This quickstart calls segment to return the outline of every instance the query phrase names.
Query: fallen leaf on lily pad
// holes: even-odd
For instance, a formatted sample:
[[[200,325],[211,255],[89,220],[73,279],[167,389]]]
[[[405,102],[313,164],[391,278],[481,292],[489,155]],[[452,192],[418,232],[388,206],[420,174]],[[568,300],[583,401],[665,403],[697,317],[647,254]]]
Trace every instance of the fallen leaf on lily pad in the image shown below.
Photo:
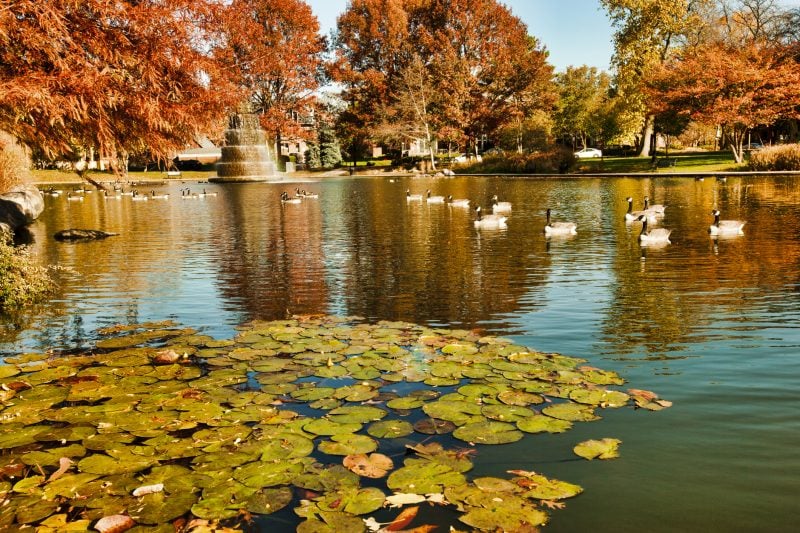
[[[590,440],[580,443],[573,448],[575,454],[586,459],[591,460],[596,458],[603,459],[610,459],[619,457],[618,448],[622,441],[618,439],[610,438],[605,438],[600,440]]]

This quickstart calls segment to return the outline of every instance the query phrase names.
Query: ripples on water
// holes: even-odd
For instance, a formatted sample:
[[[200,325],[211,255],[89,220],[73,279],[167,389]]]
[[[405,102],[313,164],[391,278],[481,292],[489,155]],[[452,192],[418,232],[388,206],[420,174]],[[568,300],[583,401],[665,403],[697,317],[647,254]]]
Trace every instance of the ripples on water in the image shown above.
[[[172,194],[167,201],[107,201],[95,194],[81,204],[47,196],[45,214],[34,226],[35,251],[42,261],[74,268],[62,277],[63,290],[56,301],[4,345],[4,352],[89,346],[96,328],[116,323],[171,318],[217,336],[230,336],[235,325],[253,318],[274,319],[293,313],[328,313],[482,329],[542,350],[584,357],[590,364],[619,371],[635,387],[655,390],[676,404],[664,413],[615,412],[566,434],[502,447],[480,450],[479,471],[521,467],[584,485],[586,492],[555,515],[548,531],[783,531],[795,527],[795,493],[800,487],[798,360],[800,188],[792,178],[746,177],[721,182],[680,178],[551,180],[511,178],[397,179],[337,179],[302,184],[321,198],[281,207],[277,195],[296,184],[207,185],[218,197],[182,201],[177,183],[161,187]],[[514,204],[506,231],[475,230],[472,210],[405,202],[405,190],[423,194],[429,187],[434,193],[469,199],[488,210],[492,194]],[[670,246],[644,249],[637,242],[639,224],[625,224],[626,196],[632,196],[638,210],[644,195],[668,206],[662,225],[672,230]],[[587,464],[562,453],[580,440],[607,436],[622,438],[622,460]],[[55,243],[51,234],[70,226],[121,232],[120,236],[92,243]],[[747,220],[743,237],[712,240],[706,232],[715,206],[725,217]],[[542,232],[546,208],[553,209],[553,220],[572,220],[579,225],[576,237],[545,239]]]

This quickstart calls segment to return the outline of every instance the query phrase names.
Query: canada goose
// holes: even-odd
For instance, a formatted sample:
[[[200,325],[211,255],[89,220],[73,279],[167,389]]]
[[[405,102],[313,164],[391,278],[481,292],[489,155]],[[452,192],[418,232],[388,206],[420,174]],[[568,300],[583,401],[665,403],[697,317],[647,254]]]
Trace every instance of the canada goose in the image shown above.
[[[169,198],[169,194],[156,194],[154,190],[151,190],[151,193],[150,198],[153,199],[167,199]]]
[[[493,203],[492,207],[493,213],[497,214],[498,213],[507,213],[512,211],[512,204],[506,201],[500,202],[497,195],[494,195],[492,199]]]
[[[197,195],[202,198],[209,197],[215,197],[217,196],[217,192],[207,192],[205,188],[203,188],[201,193]]]
[[[447,198],[448,203],[453,207],[462,207],[469,208],[470,200],[468,199],[453,199],[452,195],[449,195]]]
[[[302,200],[298,197],[289,197],[288,193],[285,191],[281,193],[281,203],[284,204],[300,204]]]
[[[108,191],[104,191],[104,196],[106,200],[117,200],[122,198],[122,197],[121,193],[117,191],[115,194],[109,194],[109,192]]]
[[[132,196],[134,195],[134,191],[132,190],[124,191],[123,189],[120,194],[123,196]]]
[[[576,235],[576,224],[572,222],[555,222],[551,223],[551,209],[548,208],[546,212],[546,224],[544,227],[544,232],[546,236],[563,235]]]
[[[709,230],[710,235],[715,236],[730,236],[743,234],[742,229],[746,222],[745,221],[731,220],[720,220],[720,211],[715,209],[711,212],[714,217],[714,222],[710,225]]]
[[[53,197],[57,197],[61,195],[63,191],[55,189],[51,187],[46,190],[45,194],[46,194]]]
[[[406,196],[406,200],[409,201],[422,201],[422,195],[420,194],[411,194],[409,189],[408,191],[407,189]]]
[[[625,215],[625,220],[628,222],[632,222],[638,220],[640,216],[644,215],[651,219],[654,222],[655,216],[654,212],[648,213],[644,210],[633,210],[633,197],[627,197],[626,200],[628,203],[628,209]]]
[[[648,231],[647,227],[648,219],[647,215],[641,215],[638,220],[642,222],[642,229],[638,238],[641,244],[670,244],[669,237],[671,230],[663,228],[658,228]]]
[[[479,205],[476,209],[477,218],[474,222],[475,228],[494,229],[506,228],[507,217],[495,214],[486,215],[482,215],[481,208]]]
[[[182,188],[181,191],[181,198],[184,199],[197,199],[199,195],[193,194],[192,194],[189,188]]]
[[[645,195],[644,200],[644,212],[652,212],[658,215],[663,215],[665,211],[666,206],[662,204],[655,204],[649,205],[649,197]]]
[[[146,201],[150,198],[146,195],[142,195],[137,192],[139,191],[134,191],[134,194],[133,194],[131,199],[134,201]]]
[[[444,196],[436,195],[432,196],[431,194],[431,190],[429,188],[426,192],[426,199],[427,203],[436,204],[440,204],[445,202],[445,198]]]
[[[84,196],[79,194],[75,194],[72,192],[68,192],[67,196],[67,200],[70,201],[82,201],[84,200]]]

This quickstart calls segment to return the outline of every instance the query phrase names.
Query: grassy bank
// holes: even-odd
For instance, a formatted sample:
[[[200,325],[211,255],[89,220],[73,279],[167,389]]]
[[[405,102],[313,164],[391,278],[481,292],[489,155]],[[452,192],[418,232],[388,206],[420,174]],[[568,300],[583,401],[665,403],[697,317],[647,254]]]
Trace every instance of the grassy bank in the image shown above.
[[[216,172],[210,171],[184,171],[178,176],[169,176],[164,172],[151,171],[147,172],[129,172],[128,177],[128,181],[160,181],[169,179],[205,181],[214,176]],[[71,171],[51,170],[32,170],[31,177],[35,184],[73,183],[77,184],[81,183],[81,179],[76,173]],[[91,171],[87,174],[92,180],[100,182],[113,182],[118,179],[114,174],[107,172]]]
[[[650,158],[626,157],[606,157],[601,159],[579,160],[574,171],[578,173],[626,173],[659,172],[663,173],[676,172],[707,172],[740,171],[746,170],[746,163],[737,164],[729,151],[718,151],[714,152],[686,152],[670,153],[668,157],[676,160],[675,166],[667,167],[658,167],[654,169]],[[663,153],[659,153],[659,158],[667,157]]]

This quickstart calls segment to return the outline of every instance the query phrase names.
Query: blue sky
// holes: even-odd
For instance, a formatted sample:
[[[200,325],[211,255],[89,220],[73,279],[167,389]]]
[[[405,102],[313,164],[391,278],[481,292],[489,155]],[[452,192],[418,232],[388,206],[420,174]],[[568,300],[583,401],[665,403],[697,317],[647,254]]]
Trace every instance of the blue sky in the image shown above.
[[[608,71],[613,48],[612,41],[613,30],[604,10],[600,6],[598,0],[503,0],[505,4],[511,8],[512,12],[527,24],[530,34],[536,36],[546,47],[549,52],[549,59],[558,71],[562,71],[568,66],[590,65]],[[321,29],[326,35],[335,25],[337,16],[346,8],[347,0],[306,0],[320,21]],[[800,6],[800,0],[779,0],[780,4],[787,6]]]

